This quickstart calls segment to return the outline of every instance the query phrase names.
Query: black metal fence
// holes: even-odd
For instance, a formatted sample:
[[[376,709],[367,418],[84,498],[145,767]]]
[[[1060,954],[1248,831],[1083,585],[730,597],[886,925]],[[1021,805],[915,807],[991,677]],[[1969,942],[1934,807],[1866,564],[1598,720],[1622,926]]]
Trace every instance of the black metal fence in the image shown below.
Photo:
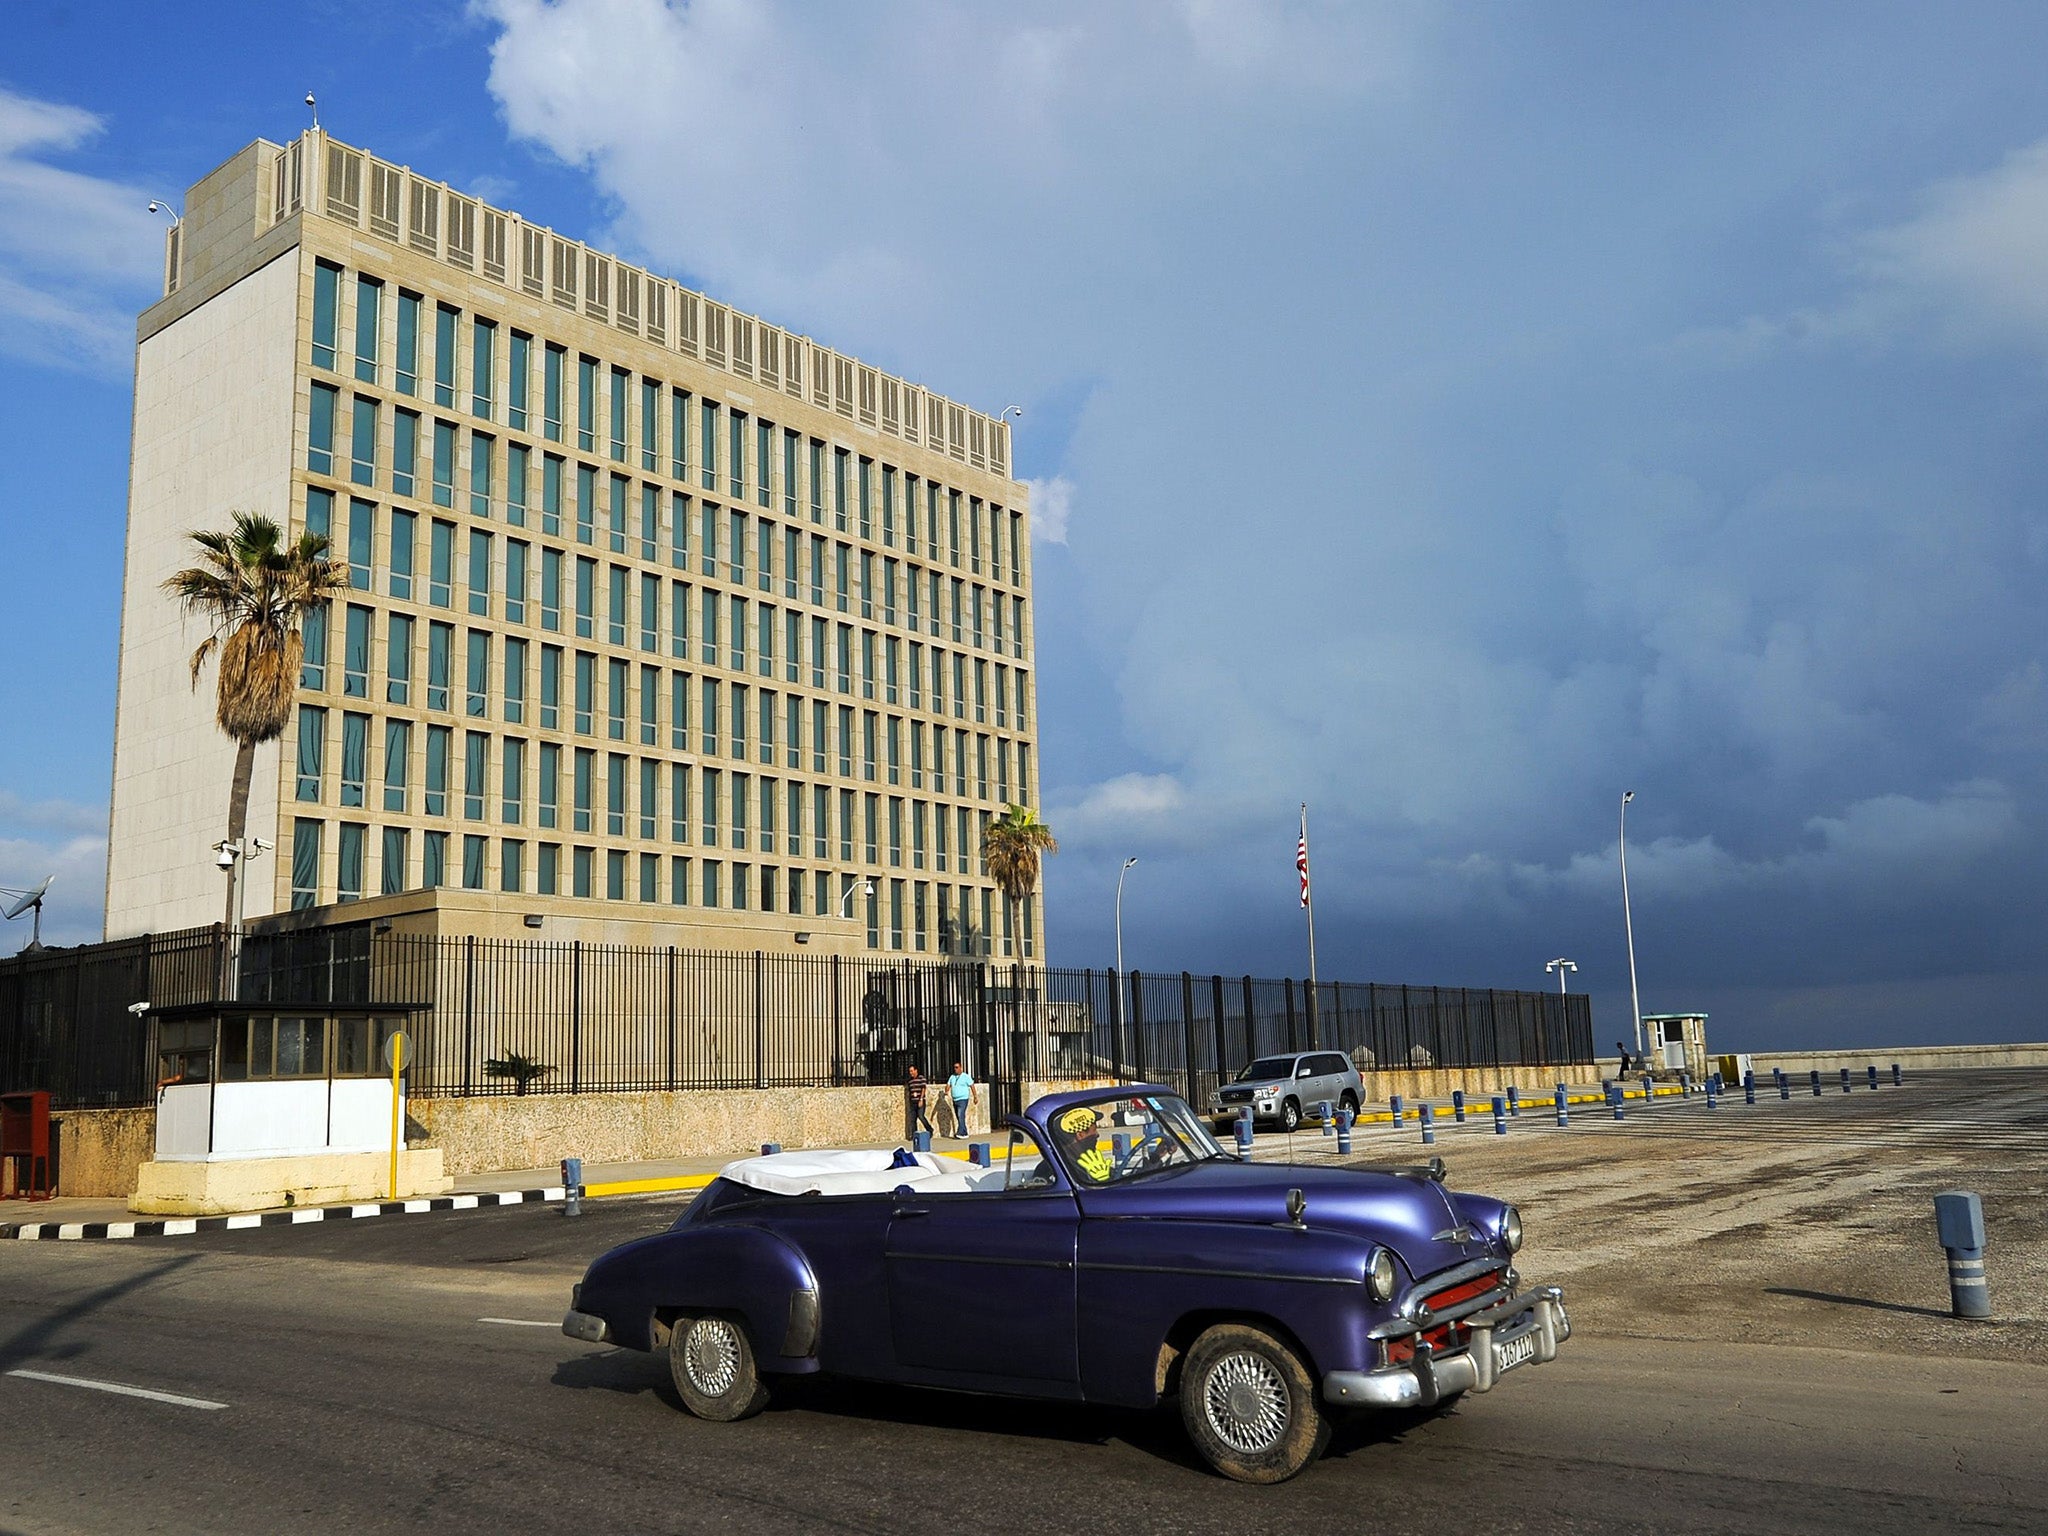
[[[127,1012],[136,1000],[163,1006],[211,999],[216,975],[234,973],[238,998],[302,1010],[326,1002],[416,1007],[412,1092],[429,1097],[515,1092],[517,1084],[489,1067],[516,1054],[542,1069],[529,1092],[593,1092],[901,1083],[909,1064],[940,1078],[959,1060],[990,1086],[998,1113],[1019,1109],[1024,1082],[1116,1078],[1167,1081],[1197,1098],[1257,1056],[1304,1048],[1342,1051],[1362,1070],[1586,1065],[1593,1059],[1590,1002],[1584,995],[1285,980],[1104,971],[377,933],[368,923],[245,939],[236,965],[227,966],[218,927],[0,961],[0,1089],[47,1087],[61,1106],[148,1103],[153,1090],[155,1045],[150,1021]]]

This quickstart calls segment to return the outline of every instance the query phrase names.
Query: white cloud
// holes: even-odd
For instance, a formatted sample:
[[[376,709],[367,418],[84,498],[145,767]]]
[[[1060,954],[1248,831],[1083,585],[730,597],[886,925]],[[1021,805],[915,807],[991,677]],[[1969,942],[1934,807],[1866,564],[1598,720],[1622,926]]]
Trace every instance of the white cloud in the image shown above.
[[[107,808],[61,800],[31,801],[10,790],[0,787],[0,829],[29,829],[89,834],[105,832],[108,820]]]
[[[1032,479],[1025,482],[1029,488],[1033,540],[1065,546],[1067,542],[1075,488],[1073,482],[1062,474],[1045,479]]]
[[[45,160],[83,146],[102,131],[101,119],[72,106],[27,97],[0,87],[0,349],[40,362],[114,373],[125,369],[132,344],[134,311],[161,278],[164,224],[146,212],[148,194],[124,184],[58,168]]]
[[[1189,800],[1181,784],[1169,775],[1130,773],[1087,787],[1076,796],[1049,807],[1046,818],[1065,847],[1079,851],[1100,846],[1127,849],[1141,842],[1151,847],[1164,842],[1182,842],[1198,834],[1184,819]]]

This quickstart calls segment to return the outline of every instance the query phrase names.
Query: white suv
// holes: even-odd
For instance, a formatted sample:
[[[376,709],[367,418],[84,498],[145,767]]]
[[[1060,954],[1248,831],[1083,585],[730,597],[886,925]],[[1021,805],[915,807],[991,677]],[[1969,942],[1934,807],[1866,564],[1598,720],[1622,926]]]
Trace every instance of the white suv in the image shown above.
[[[1293,1131],[1314,1106],[1321,1102],[1356,1113],[1365,1089],[1360,1075],[1349,1058],[1340,1052],[1320,1051],[1262,1057],[1249,1064],[1233,1081],[1220,1087],[1210,1100],[1209,1112],[1219,1135],[1228,1134],[1232,1122],[1249,1106],[1255,1122],[1278,1122],[1284,1130]]]

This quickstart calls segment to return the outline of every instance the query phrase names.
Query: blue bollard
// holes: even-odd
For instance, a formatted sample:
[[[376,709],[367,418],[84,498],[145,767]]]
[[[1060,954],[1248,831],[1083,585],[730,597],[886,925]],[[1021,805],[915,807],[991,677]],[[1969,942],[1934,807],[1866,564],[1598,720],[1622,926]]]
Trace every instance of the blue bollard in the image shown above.
[[[1518,1095],[1518,1088],[1512,1084],[1507,1087],[1506,1095],[1508,1114],[1513,1117],[1518,1117],[1521,1112]]]
[[[1727,1090],[1727,1085],[1720,1072],[1716,1071],[1710,1075],[1708,1082],[1712,1090],[1717,1094],[1725,1094]]]
[[[1507,1126],[1506,1122],[1507,1108],[1506,1100],[1501,1096],[1492,1096],[1491,1105],[1494,1131],[1496,1135],[1503,1136],[1507,1134]]]
[[[1791,1094],[1790,1081],[1782,1071],[1774,1069],[1780,1094],[1781,1100],[1789,1101]]]
[[[1903,1078],[1901,1066],[1897,1063],[1892,1063],[1890,1069],[1894,1087],[1902,1086]]]
[[[1786,1075],[1782,1069],[1773,1067],[1772,1072],[1775,1085],[1782,1090],[1787,1082]]]
[[[1318,1101],[1316,1108],[1322,1128],[1321,1134],[1326,1137],[1331,1136],[1334,1132],[1334,1114],[1330,1101]]]
[[[1947,1191],[1936,1194],[1935,1207],[1939,1240],[1946,1251],[1951,1292],[1952,1315],[1961,1319],[1990,1319],[1991,1313],[1983,1255],[1985,1236],[1980,1199],[1974,1192]]]
[[[1840,1073],[1842,1092],[1846,1094],[1852,1093],[1851,1071],[1846,1067],[1841,1069]]]
[[[1755,1076],[1753,1071],[1747,1071],[1744,1075],[1743,1085],[1746,1104],[1753,1106],[1756,1102],[1756,1093]]]
[[[922,1153],[928,1153],[931,1149],[932,1132],[920,1130],[914,1133],[913,1142],[915,1151]]]
[[[1878,1087],[1878,1071],[1873,1063],[1867,1066],[1867,1074],[1868,1090],[1875,1091]]]
[[[1456,1123],[1466,1123],[1466,1097],[1463,1089],[1455,1089],[1452,1094],[1453,1115]]]
[[[1354,1117],[1352,1110],[1339,1108],[1337,1131],[1337,1149],[1340,1155],[1349,1155],[1352,1150],[1352,1129]]]
[[[1132,1142],[1128,1133],[1119,1132],[1112,1135],[1112,1151],[1114,1160],[1120,1167],[1130,1154]]]
[[[560,1167],[564,1193],[563,1212],[564,1217],[579,1217],[582,1213],[583,1180],[582,1161],[579,1157],[568,1157],[561,1160]]]
[[[1421,1138],[1424,1145],[1433,1145],[1437,1141],[1433,1123],[1434,1113],[1432,1105],[1426,1101],[1419,1106],[1419,1120],[1421,1128]]]
[[[1389,1103],[1393,1123],[1397,1129],[1405,1123],[1402,1097],[1398,1094],[1390,1096]]]
[[[971,1143],[969,1149],[969,1162],[977,1167],[987,1168],[992,1166],[990,1143]]]
[[[1817,1068],[1810,1071],[1810,1082],[1812,1097],[1822,1097],[1821,1074]]]
[[[1646,1074],[1643,1080],[1643,1095],[1646,1108],[1651,1106],[1654,1098],[1654,1079]]]
[[[1719,1076],[1712,1076],[1707,1079],[1705,1086],[1705,1096],[1707,1108],[1714,1109],[1718,1107],[1719,1093]]]
[[[1622,1121],[1625,1117],[1622,1091],[1619,1083],[1610,1083],[1608,1087],[1609,1098],[1612,1111],[1612,1116],[1615,1121]]]
[[[1241,1157],[1249,1158],[1252,1150],[1254,1134],[1254,1123],[1251,1115],[1248,1111],[1239,1115],[1235,1123],[1235,1135],[1236,1149]]]
[[[1554,1092],[1554,1100],[1556,1125],[1561,1128],[1569,1126],[1568,1092],[1565,1084],[1556,1084]]]

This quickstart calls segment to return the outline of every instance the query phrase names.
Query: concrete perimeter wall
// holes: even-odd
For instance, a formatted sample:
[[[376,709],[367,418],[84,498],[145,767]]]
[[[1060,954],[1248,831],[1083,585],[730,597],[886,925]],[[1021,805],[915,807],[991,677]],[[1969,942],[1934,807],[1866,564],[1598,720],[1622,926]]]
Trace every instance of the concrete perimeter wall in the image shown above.
[[[65,1110],[52,1113],[59,1192],[64,1196],[127,1197],[135,1190],[139,1167],[153,1156],[156,1114],[152,1106],[94,1110]]]
[[[1837,1076],[1843,1066],[1860,1073],[1867,1065],[1876,1065],[1885,1074],[1893,1062],[1906,1071],[1980,1068],[2048,1067],[2048,1043],[1899,1047],[1817,1051],[1752,1053],[1754,1069],[1763,1073],[1775,1068],[1802,1075],[1818,1068],[1825,1076]]]

